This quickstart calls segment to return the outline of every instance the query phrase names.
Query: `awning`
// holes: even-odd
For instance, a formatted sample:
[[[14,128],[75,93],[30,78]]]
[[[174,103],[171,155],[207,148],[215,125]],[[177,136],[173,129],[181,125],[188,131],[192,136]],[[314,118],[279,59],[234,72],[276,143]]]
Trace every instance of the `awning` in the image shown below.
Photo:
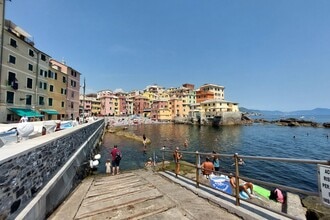
[[[45,113],[49,115],[58,115],[59,114],[56,110],[52,109],[40,109],[40,111]]]
[[[31,109],[14,108],[13,108],[9,108],[9,110],[20,116],[33,117],[43,117],[43,115],[38,112]]]

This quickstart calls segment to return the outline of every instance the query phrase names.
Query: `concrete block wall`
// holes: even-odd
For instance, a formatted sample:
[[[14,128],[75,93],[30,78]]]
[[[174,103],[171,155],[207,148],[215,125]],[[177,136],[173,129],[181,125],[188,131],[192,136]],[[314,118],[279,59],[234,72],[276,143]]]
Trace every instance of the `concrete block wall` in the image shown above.
[[[241,123],[241,119],[242,113],[240,112],[224,112],[222,115],[222,120],[221,124],[228,125],[233,125],[237,124],[236,125]]]
[[[103,119],[98,119],[100,120],[50,134],[0,148],[0,219],[43,219],[56,208],[73,189],[75,185],[79,182],[80,168],[91,159],[94,150],[102,138],[105,126]]]

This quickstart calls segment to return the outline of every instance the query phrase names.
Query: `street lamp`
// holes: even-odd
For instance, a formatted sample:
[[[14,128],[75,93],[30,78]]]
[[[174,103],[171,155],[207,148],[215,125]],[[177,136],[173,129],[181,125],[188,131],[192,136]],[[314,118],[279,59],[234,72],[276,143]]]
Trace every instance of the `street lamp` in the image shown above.
[[[82,87],[83,89],[83,97],[82,106],[83,122],[84,124],[85,118],[85,86],[86,88],[85,77],[84,79],[84,83]]]

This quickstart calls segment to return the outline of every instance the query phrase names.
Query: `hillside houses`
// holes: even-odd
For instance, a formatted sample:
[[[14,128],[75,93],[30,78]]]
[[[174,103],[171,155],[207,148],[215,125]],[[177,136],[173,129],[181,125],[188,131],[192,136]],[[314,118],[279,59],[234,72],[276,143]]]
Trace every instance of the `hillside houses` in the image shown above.
[[[195,89],[193,84],[184,84],[180,87],[167,89],[156,85],[148,86],[144,90],[127,93],[122,91],[118,92],[113,92],[110,90],[105,90],[97,92],[97,100],[102,104],[98,116],[119,116],[138,115],[150,118],[156,121],[176,121],[185,122],[214,123],[214,118],[221,124],[235,124],[239,123],[242,114],[239,112],[238,103],[224,100],[224,88],[225,87],[213,84],[205,84],[196,89]],[[91,112],[86,111],[85,114],[90,115],[98,115]]]

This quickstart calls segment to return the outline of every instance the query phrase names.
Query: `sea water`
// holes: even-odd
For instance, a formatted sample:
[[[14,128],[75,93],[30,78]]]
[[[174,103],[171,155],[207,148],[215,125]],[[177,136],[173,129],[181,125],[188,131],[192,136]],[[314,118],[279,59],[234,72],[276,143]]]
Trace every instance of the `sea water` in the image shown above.
[[[183,145],[186,139],[190,142],[185,150],[195,152],[195,151],[209,153],[213,151],[222,154],[236,154],[250,156],[259,156],[302,159],[329,160],[330,138],[330,128],[294,127],[280,126],[273,124],[255,124],[248,126],[224,126],[216,128],[211,126],[203,126],[176,124],[148,124],[144,125],[133,125],[128,127],[127,131],[132,132],[142,137],[143,133],[151,140],[151,144],[149,144],[145,153],[142,142],[115,135],[116,134],[106,133],[101,151],[102,157],[98,172],[105,172],[105,161],[110,158],[109,153],[114,145],[118,145],[123,154],[123,158],[120,165],[120,170],[129,170],[142,168],[149,157],[156,157],[159,162],[162,156],[160,149],[164,146],[168,149],[172,150],[176,147],[184,149]],[[316,165],[253,160],[245,159],[245,165],[240,167],[240,175],[252,178],[315,192],[318,190],[318,178]],[[234,172],[233,158],[220,158],[221,171],[228,172]],[[186,155],[184,160],[194,163],[196,157]],[[169,153],[165,159],[169,160],[173,159]]]

